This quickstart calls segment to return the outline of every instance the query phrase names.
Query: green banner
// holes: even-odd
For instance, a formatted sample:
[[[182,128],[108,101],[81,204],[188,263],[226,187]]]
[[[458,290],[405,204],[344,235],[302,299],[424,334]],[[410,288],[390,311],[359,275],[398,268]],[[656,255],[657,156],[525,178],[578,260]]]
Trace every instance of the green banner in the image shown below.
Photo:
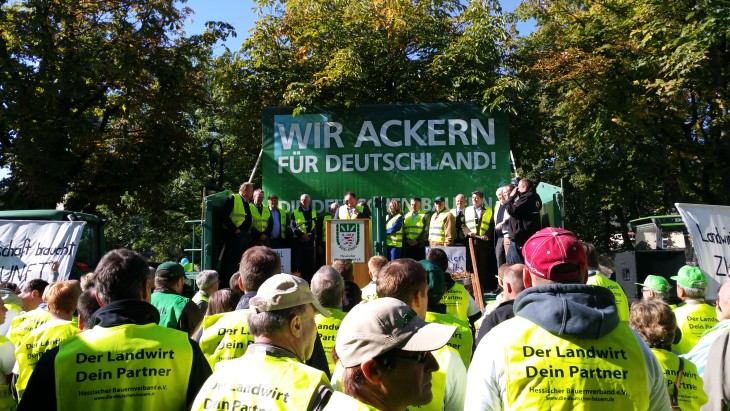
[[[306,193],[312,197],[314,210],[322,213],[334,200],[341,204],[344,194],[349,191],[355,192],[359,199],[369,199],[376,195],[400,200],[405,210],[410,197],[421,197],[423,209],[431,211],[434,196],[446,196],[448,208],[453,207],[455,194],[464,193],[468,206],[471,191],[483,191],[487,204],[493,204],[495,190],[508,182],[510,175],[508,123],[506,113],[484,113],[477,105],[462,103],[440,103],[411,105],[373,105],[295,115],[290,108],[265,108],[263,115],[263,188],[266,195],[277,194],[282,206],[289,210],[296,207],[301,194]]]

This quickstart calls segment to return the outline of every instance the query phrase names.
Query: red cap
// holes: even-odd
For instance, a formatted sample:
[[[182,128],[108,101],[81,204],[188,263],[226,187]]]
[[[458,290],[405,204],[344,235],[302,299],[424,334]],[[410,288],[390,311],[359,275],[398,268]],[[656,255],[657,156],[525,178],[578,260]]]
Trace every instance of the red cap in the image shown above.
[[[572,232],[560,228],[548,227],[539,231],[529,238],[523,248],[523,254],[526,268],[533,274],[542,278],[558,282],[569,281],[579,279],[581,274],[587,267],[587,258],[581,243]],[[561,270],[557,273],[551,273],[555,267],[564,264],[571,264],[575,265],[575,270]]]

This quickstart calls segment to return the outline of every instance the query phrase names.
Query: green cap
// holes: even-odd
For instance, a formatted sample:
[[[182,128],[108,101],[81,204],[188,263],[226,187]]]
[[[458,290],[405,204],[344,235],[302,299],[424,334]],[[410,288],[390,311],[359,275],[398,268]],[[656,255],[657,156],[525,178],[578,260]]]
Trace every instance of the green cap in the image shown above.
[[[707,287],[707,281],[705,276],[702,272],[698,267],[694,266],[685,265],[678,270],[678,275],[670,277],[673,280],[677,281],[678,285],[682,286],[686,288],[690,288],[703,289]]]
[[[445,202],[445,198],[442,196],[438,196],[434,198],[434,202]]]
[[[428,260],[421,260],[419,262],[426,271],[428,280],[428,295],[429,301],[434,302],[432,301],[439,302],[445,291],[445,274],[443,270]]]
[[[658,291],[665,293],[668,293],[671,288],[667,279],[661,276],[655,275],[648,275],[645,279],[644,283],[636,283],[636,284]]]
[[[171,279],[185,276],[185,270],[182,265],[176,262],[172,261],[161,263],[158,267],[155,274],[155,277],[162,278],[169,278]]]

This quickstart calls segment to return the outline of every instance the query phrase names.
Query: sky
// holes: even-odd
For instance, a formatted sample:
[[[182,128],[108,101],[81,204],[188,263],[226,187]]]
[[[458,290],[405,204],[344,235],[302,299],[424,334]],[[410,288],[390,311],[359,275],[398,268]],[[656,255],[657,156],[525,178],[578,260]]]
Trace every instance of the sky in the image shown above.
[[[206,21],[223,21],[232,25],[237,33],[237,38],[229,37],[225,44],[231,51],[238,51],[242,43],[249,35],[249,31],[255,24],[255,15],[252,9],[254,1],[248,0],[189,0],[183,5],[195,11],[189,17],[185,29],[187,35],[202,33]],[[522,22],[516,26],[521,34],[526,35],[534,31],[534,22]],[[519,4],[520,0],[500,0],[504,12],[511,12]],[[213,53],[218,54],[223,53],[224,47],[220,42]]]

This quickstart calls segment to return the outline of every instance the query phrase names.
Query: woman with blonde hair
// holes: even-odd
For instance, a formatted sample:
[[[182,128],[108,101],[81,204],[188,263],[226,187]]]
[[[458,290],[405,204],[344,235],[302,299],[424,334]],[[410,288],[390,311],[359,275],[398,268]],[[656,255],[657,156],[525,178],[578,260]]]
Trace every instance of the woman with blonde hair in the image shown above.
[[[703,382],[697,371],[696,366],[690,361],[679,357],[671,351],[671,347],[677,326],[676,318],[670,307],[661,300],[651,299],[649,300],[640,300],[632,304],[630,314],[630,325],[641,337],[655,355],[663,369],[674,411],[680,409],[684,411],[699,410],[703,404],[707,402],[707,396],[703,389]]]

